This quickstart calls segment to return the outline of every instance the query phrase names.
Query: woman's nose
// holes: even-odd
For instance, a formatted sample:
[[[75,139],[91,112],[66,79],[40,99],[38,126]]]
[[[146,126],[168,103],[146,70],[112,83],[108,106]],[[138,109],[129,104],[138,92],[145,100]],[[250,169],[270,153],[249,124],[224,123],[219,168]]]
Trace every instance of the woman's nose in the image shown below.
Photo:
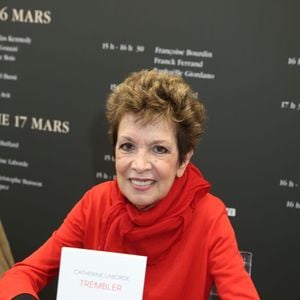
[[[151,169],[151,164],[149,155],[144,151],[138,151],[135,155],[133,159],[132,166],[132,168],[138,172],[143,172],[147,170]]]

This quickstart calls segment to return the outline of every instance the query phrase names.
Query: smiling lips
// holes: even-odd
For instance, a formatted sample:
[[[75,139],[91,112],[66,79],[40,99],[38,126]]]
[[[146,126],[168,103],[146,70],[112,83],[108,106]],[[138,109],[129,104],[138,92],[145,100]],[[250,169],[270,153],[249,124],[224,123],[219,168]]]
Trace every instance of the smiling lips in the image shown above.
[[[147,179],[141,179],[135,178],[131,178],[130,181],[133,185],[134,188],[140,190],[146,190],[152,186],[155,182],[155,180]]]

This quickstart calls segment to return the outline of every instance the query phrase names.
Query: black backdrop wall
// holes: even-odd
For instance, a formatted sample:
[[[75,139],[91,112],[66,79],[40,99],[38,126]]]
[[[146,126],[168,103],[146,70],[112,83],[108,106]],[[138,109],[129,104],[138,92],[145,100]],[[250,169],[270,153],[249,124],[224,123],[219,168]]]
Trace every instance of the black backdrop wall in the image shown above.
[[[213,184],[213,193],[222,198],[228,208],[228,213],[235,229],[241,250],[249,252],[253,279],[263,299],[300,299],[300,226],[299,169],[300,57],[299,20],[300,4],[298,0],[259,1],[201,1],[197,0],[135,1],[104,0],[100,1],[35,1],[0,0],[0,215],[16,260],[22,259],[43,243],[62,221],[65,215],[88,188],[97,183],[114,177],[114,160],[107,136],[107,129],[104,117],[104,103],[107,94],[130,72],[144,68],[156,68],[182,75],[193,86],[207,107],[209,116],[206,133],[194,157],[194,161]],[[42,293],[42,299],[54,299],[56,287],[54,283]]]

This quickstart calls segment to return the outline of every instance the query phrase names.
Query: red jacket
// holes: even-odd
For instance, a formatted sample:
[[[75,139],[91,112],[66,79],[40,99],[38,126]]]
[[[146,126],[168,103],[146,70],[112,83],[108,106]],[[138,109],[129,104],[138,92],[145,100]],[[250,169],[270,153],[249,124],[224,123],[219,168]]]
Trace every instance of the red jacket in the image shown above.
[[[159,263],[147,267],[143,300],[207,300],[214,281],[219,295],[222,300],[242,299],[257,300],[259,297],[253,284],[244,267],[243,261],[239,253],[234,232],[228,218],[224,204],[216,197],[208,193],[197,202],[193,210],[193,215],[189,224],[176,244]],[[100,237],[103,216],[112,205],[111,192],[115,185],[114,180],[96,186],[87,192],[67,216],[64,222],[45,244],[30,256],[10,269],[0,281],[0,300],[8,300],[21,293],[29,293],[38,298],[38,292],[57,274],[59,265],[61,248],[66,246],[90,249],[99,249]]]

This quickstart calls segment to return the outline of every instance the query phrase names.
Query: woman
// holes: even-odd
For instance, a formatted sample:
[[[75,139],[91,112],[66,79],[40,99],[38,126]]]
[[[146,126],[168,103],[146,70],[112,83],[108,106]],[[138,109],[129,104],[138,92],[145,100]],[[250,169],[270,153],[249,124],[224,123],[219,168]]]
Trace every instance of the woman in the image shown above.
[[[181,78],[165,73],[144,70],[131,75],[111,93],[107,102],[107,116],[110,127],[110,133],[115,150],[116,172],[116,180],[103,183],[94,187],[86,193],[69,214],[62,225],[42,247],[22,262],[15,265],[0,282],[0,300],[21,299],[16,295],[27,294],[38,298],[38,292],[58,273],[61,246],[67,246],[143,255],[148,256],[143,300],[185,300],[208,299],[211,287],[214,282],[221,299],[259,299],[251,280],[244,268],[243,261],[239,253],[234,233],[227,216],[225,206],[220,200],[209,193],[210,186],[199,171],[190,161],[198,139],[203,132],[205,113],[203,105],[198,101],[190,87]]]

